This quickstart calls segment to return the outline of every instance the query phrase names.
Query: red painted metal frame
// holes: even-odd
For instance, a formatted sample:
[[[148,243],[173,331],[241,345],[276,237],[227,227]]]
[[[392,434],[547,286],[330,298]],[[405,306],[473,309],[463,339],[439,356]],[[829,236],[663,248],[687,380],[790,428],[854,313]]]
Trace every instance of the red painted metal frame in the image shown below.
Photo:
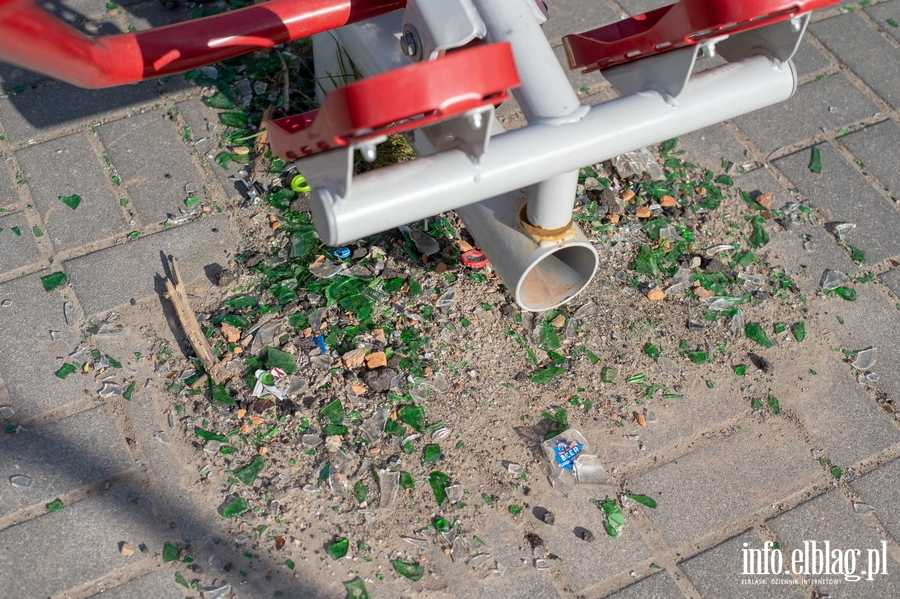
[[[570,69],[582,68],[587,73],[678,48],[686,47],[716,36],[733,34],[790,18],[803,13],[837,4],[841,0],[682,0],[676,3],[584,33],[567,35],[562,38]]]
[[[403,8],[407,0],[276,0],[221,14],[144,31],[107,36],[89,37],[32,4],[30,0],[0,0],[0,60],[42,73],[80,87],[93,88],[110,87],[181,72],[253,51],[343,26]]]
[[[507,90],[520,84],[510,43],[498,43],[471,48],[451,53],[437,60],[413,64],[335,89],[326,97],[319,110],[265,122],[273,154],[292,159],[341,147],[375,137],[415,129],[465,112],[474,108],[500,103],[508,97]]]

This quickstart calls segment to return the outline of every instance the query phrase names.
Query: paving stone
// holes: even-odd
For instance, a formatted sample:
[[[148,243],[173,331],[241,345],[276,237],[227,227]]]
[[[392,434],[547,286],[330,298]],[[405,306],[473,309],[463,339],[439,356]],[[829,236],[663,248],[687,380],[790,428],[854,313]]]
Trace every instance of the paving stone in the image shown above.
[[[218,272],[227,260],[227,252],[236,250],[237,242],[225,215],[209,217],[178,227],[167,229],[155,234],[66,261],[66,269],[73,287],[86,314],[95,315],[128,302],[133,298],[139,300],[164,291],[165,274],[163,256],[173,255],[178,259],[182,275],[188,283],[207,275],[206,269]]]
[[[661,572],[643,579],[611,595],[607,595],[607,599],[675,599],[684,596],[678,586],[667,572]]]
[[[730,377],[716,384],[715,389],[709,389],[704,382],[715,369],[724,368],[721,364],[714,367],[686,363],[679,360],[682,365],[681,393],[685,399],[655,403],[652,409],[656,416],[656,422],[641,430],[639,440],[625,435],[625,430],[604,438],[602,443],[590,447],[605,459],[607,469],[623,467],[634,462],[646,459],[647,454],[681,443],[689,444],[692,440],[712,428],[726,428],[734,425],[737,419],[747,411],[748,403],[737,401],[723,402],[723,397],[742,397],[741,380],[737,377]],[[675,384],[673,378],[657,366],[652,374],[660,378],[663,385]],[[669,356],[678,359],[673,350]]]
[[[900,228],[900,213],[891,201],[878,192],[831,144],[825,143],[814,146],[820,149],[823,171],[817,175],[808,169],[811,153],[808,148],[774,161],[775,166],[785,174],[810,201],[810,205],[827,211],[829,221],[857,223],[857,227],[854,231],[852,244],[866,251],[869,262],[875,264],[900,254],[900,238],[895,234]]]
[[[105,599],[128,599],[143,598],[166,599],[184,599],[187,590],[175,582],[173,570],[169,567],[127,582],[114,588],[98,592],[94,597]]]
[[[606,25],[619,20],[621,16],[613,7],[602,1],[585,2],[581,0],[551,0],[547,2],[550,18],[543,26],[544,34],[553,45],[558,45],[564,35],[580,33]]]
[[[19,198],[11,178],[5,168],[0,167],[0,208],[8,209],[11,206],[19,202]]]
[[[163,223],[167,218],[181,215],[180,209],[185,208],[184,199],[190,195],[204,199],[203,186],[204,176],[195,166],[176,128],[165,111],[155,110],[133,117],[111,122],[98,128],[98,134],[132,201],[141,223]],[[185,193],[185,185],[191,183],[198,190],[190,194]]]
[[[0,275],[13,270],[40,262],[42,258],[32,227],[27,220],[24,213],[19,212],[10,214],[0,214]],[[12,229],[17,227],[22,235],[16,235]]]
[[[873,28],[866,24],[862,15],[851,13],[810,24],[810,30],[836,57],[856,74],[883,99],[895,109],[900,107],[900,52]]]
[[[694,451],[636,477],[629,485],[634,492],[650,495],[658,501],[658,508],[644,512],[672,548],[680,547],[768,506],[774,501],[800,490],[822,475],[821,469],[805,448],[803,442],[794,431],[786,428],[778,430],[746,425],[742,430],[706,447]]]
[[[222,186],[227,197],[233,201],[240,202],[244,200],[246,187],[240,182],[243,165],[230,163],[224,169],[215,162],[215,156],[219,153],[218,138],[226,132],[223,127],[218,121],[218,111],[207,106],[198,99],[192,99],[177,103],[180,114],[191,130],[194,146],[203,158],[209,169],[216,177]]]
[[[900,539],[900,487],[896,484],[900,477],[900,461],[895,460],[851,482],[850,486],[861,496],[864,502],[876,508],[874,515],[892,537],[896,540]]]
[[[843,348],[856,351],[873,346],[877,348],[877,361],[872,370],[878,374],[877,388],[886,393],[890,399],[900,403],[900,373],[896,367],[900,362],[900,348],[896,341],[900,332],[900,314],[893,303],[887,300],[874,284],[860,284],[855,286],[857,293],[857,300],[851,304],[836,297],[830,297],[831,311],[844,319],[844,325],[836,323],[831,328]],[[872,315],[878,315],[877,319]]]
[[[143,555],[138,550],[133,557],[125,557],[119,554],[119,542],[127,542],[136,549],[142,544],[152,549],[159,549],[166,539],[163,535],[168,531],[154,518],[150,504],[139,487],[132,483],[114,485],[106,494],[89,498],[9,528],[0,533],[0,585],[10,597],[46,597],[89,582],[120,568],[140,561]],[[139,495],[137,500],[129,502],[131,495]]]
[[[773,598],[792,598],[801,599],[806,596],[797,585],[781,585],[745,584],[749,577],[741,576],[743,569],[743,551],[745,547],[760,549],[764,540],[750,530],[679,564],[680,568],[703,597],[719,599],[756,598],[760,597]]]
[[[893,269],[886,272],[879,276],[879,280],[889,288],[896,296],[900,297],[900,269]]]
[[[529,509],[527,517],[531,529],[542,538],[548,551],[560,556],[560,560],[555,563],[559,570],[563,571],[576,591],[582,591],[614,575],[626,570],[636,563],[651,559],[653,555],[635,527],[627,527],[615,538],[608,536],[604,530],[605,514],[588,500],[598,498],[597,492],[589,493],[576,489],[568,498],[557,491],[547,488],[544,502],[539,506],[554,513],[555,525],[548,525],[537,519],[534,511]],[[576,535],[581,528],[591,531],[595,540],[589,544]],[[544,479],[537,484],[549,486]],[[600,555],[604,556],[601,561],[596,558]]]
[[[900,442],[900,433],[884,412],[856,381],[849,364],[842,362],[835,353],[812,355],[804,344],[799,344],[793,351],[795,365],[785,364],[785,369],[792,368],[792,376],[788,381],[782,373],[770,389],[779,400],[783,410],[791,410],[835,464],[848,468],[871,456],[877,455]],[[816,371],[818,375],[812,375],[809,370]],[[840,315],[846,312],[836,311]]]
[[[873,103],[842,74],[836,74],[800,86],[792,99],[735,118],[733,122],[767,154],[786,146],[809,139],[822,133],[822,129],[836,131],[847,125],[859,122],[871,117],[878,112],[878,107]]]
[[[805,34],[795,54],[792,58],[799,77],[818,72],[828,68],[832,66],[831,61],[815,47],[808,39]]]
[[[88,124],[125,116],[131,112],[160,101],[153,82],[147,82],[110,88],[92,90],[79,88],[58,81],[54,81],[36,88],[0,101],[0,120],[6,129],[10,143],[23,144],[31,139],[52,137],[76,129],[86,128]]]
[[[724,158],[738,165],[753,161],[747,157],[747,150],[723,124],[719,123],[681,136],[675,149],[687,151],[681,158],[703,167],[711,169],[717,172],[723,172],[722,162]]]
[[[107,407],[101,406],[7,438],[0,442],[0,516],[4,516],[29,506],[47,503],[62,495],[90,483],[103,479],[130,468],[132,464],[121,434],[118,430]],[[26,489],[13,487],[8,480],[15,475],[24,475],[33,479],[33,486]]]
[[[755,197],[760,194],[768,192],[773,194],[773,207],[780,208],[788,203],[796,201],[791,195],[766,167],[761,167],[734,177],[736,187],[741,190],[745,191]]]
[[[45,75],[6,63],[0,61],[0,95],[11,95],[15,89],[21,86],[31,86],[48,78]]]
[[[894,120],[887,120],[839,138],[839,142],[852,152],[855,157],[864,164],[863,168],[881,182],[888,190],[895,199],[900,199],[900,172],[896,167],[895,153],[900,144],[900,127]]]
[[[865,8],[865,12],[869,14],[881,29],[900,42],[900,28],[887,23],[889,19],[900,24],[900,1],[896,0],[887,2],[881,2],[872,6]]]
[[[0,309],[0,375],[5,381],[17,419],[24,420],[75,401],[95,391],[93,382],[72,374],[64,380],[53,375],[63,363],[58,358],[67,357],[79,345],[80,333],[76,326],[66,326],[63,310],[66,294],[72,291],[66,287],[48,293],[44,291],[40,278],[55,271],[47,270],[0,284],[0,302],[7,299],[13,301],[10,306]],[[60,331],[60,341],[51,341],[50,330]],[[75,319],[83,318],[76,306]]]
[[[845,552],[849,550],[860,550],[861,554],[856,561],[856,574],[869,571],[868,550],[875,549],[880,553],[882,547],[881,538],[868,528],[838,491],[832,491],[799,506],[767,522],[777,535],[780,543],[785,566],[793,568],[792,552],[797,549],[805,550],[804,541],[816,541],[818,548],[822,548],[826,540],[830,541],[830,549]],[[858,581],[849,581],[840,575],[835,576],[815,575],[810,565],[809,574],[801,575],[800,578],[836,580],[838,584],[811,584],[821,594],[828,594],[834,599],[858,599],[900,597],[900,565],[888,554],[887,575],[875,575],[872,581],[867,580],[868,574]]]
[[[115,235],[120,235],[130,230],[119,204],[119,200],[109,179],[96,156],[87,144],[86,133],[79,132],[52,141],[25,148],[15,153],[21,167],[48,236],[57,252],[88,246]],[[78,194],[83,199],[75,211],[58,198]]]

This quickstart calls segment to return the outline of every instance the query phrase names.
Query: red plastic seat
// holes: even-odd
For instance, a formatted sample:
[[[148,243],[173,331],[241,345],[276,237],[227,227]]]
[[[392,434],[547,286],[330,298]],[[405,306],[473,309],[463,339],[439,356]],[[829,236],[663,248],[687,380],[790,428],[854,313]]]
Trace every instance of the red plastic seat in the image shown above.
[[[683,0],[670,5],[580,34],[571,34],[562,38],[570,69],[582,68],[586,72],[590,72],[671,50],[692,45],[717,36],[733,34],[790,18],[800,14],[839,3],[837,0]]]

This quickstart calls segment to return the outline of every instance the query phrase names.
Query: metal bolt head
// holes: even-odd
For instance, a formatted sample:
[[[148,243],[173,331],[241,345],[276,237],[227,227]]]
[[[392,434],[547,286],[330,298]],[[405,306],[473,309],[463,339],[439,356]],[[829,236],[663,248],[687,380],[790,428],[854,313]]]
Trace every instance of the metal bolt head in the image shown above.
[[[404,24],[400,39],[401,48],[404,54],[414,61],[420,61],[422,58],[422,50],[419,36],[414,26],[410,24]]]

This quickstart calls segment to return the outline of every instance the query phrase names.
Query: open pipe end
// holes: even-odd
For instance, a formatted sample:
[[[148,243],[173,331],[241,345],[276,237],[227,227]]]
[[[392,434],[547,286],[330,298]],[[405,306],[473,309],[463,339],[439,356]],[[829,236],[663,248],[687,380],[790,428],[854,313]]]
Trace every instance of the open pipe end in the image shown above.
[[[531,311],[543,311],[553,308],[569,301],[586,287],[593,277],[598,265],[598,257],[595,249],[588,243],[574,243],[539,255],[522,273],[515,288],[515,299],[523,309]]]

